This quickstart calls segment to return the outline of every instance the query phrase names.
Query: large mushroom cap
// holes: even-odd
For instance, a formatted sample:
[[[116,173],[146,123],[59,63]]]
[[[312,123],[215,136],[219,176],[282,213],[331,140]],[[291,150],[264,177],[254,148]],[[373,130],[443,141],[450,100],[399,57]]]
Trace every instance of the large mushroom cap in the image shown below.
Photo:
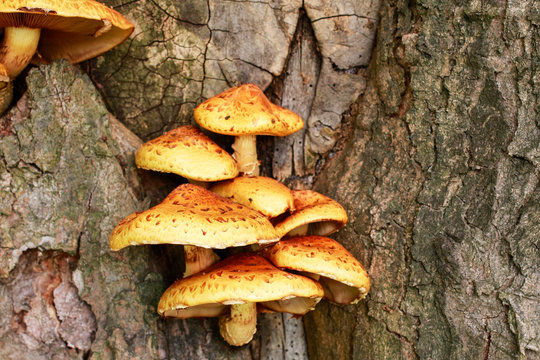
[[[114,10],[102,4],[92,0],[8,0],[0,2],[0,27],[25,27],[42,29],[38,49],[39,56],[33,57],[36,62],[49,62],[55,59],[66,58],[72,63],[77,63],[91,58],[101,54],[124,41],[133,32],[134,26],[120,14]]]
[[[370,287],[370,282],[367,272],[358,260],[338,242],[330,238],[319,236],[306,236],[302,237],[295,237],[278,242],[271,248],[265,251],[265,255],[276,266],[306,273],[320,275],[319,281],[325,290],[325,297],[334,302],[341,304],[355,303],[365,297]]]
[[[158,304],[158,313],[163,316],[169,316],[183,318],[207,316],[218,316],[227,312],[227,305],[255,302],[291,301],[295,299],[304,300],[308,299],[312,309],[323,295],[322,287],[313,280],[303,276],[288,273],[278,269],[262,256],[256,254],[244,253],[224,260],[201,272],[177,281],[164,292]]]
[[[311,190],[292,190],[295,211],[275,225],[276,230],[280,238],[286,235],[290,232],[298,228],[309,224],[309,234],[326,236],[344,227],[348,219],[345,209],[336,201],[326,196]]]
[[[110,236],[110,247],[114,250],[118,250],[130,245],[153,244],[169,244],[190,245],[207,248],[223,248],[253,244],[274,242],[278,239],[272,224],[261,214],[242,205],[195,185],[189,184],[183,184],[178,187],[165,198],[163,202],[148,210],[130,215],[120,222]]]
[[[252,177],[243,176],[215,184],[209,190],[240,203],[260,212],[264,215],[271,218],[278,216],[294,206],[292,193],[290,189],[278,181],[272,178],[260,176]]]
[[[194,111],[194,117],[198,124],[204,128],[213,132],[228,135],[238,136],[245,135],[259,135],[286,136],[298,131],[303,128],[303,120],[295,113],[272,103],[256,85],[250,84],[240,86],[229,89],[205,101],[196,107]]]
[[[142,145],[137,151],[135,160],[138,167],[150,170],[174,173],[193,180],[209,182],[235,178],[238,174],[237,164],[232,157],[198,129],[192,126],[183,126],[172,130]]]

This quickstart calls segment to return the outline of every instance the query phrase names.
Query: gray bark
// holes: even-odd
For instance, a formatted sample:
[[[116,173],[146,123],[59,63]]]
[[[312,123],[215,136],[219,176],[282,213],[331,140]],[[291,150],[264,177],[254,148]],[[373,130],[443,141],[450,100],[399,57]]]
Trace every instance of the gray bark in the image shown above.
[[[540,357],[540,269],[540,205],[539,38],[539,13],[533,1],[511,2],[363,1],[146,1],[121,2],[107,1],[137,25],[133,35],[126,43],[83,66],[90,76],[63,62],[29,70],[26,92],[0,124],[0,359],[93,358],[165,359],[532,359]],[[295,188],[313,188],[338,200],[349,213],[349,224],[333,237],[345,245],[366,267],[374,282],[368,298],[359,304],[341,307],[322,301],[304,320],[306,337],[300,320],[278,315],[260,315],[257,336],[250,345],[232,349],[219,337],[216,319],[196,320],[158,319],[155,308],[162,291],[182,274],[182,250],[175,246],[129,248],[113,254],[108,247],[109,232],[124,216],[157,203],[183,179],[134,169],[133,152],[140,143],[181,124],[192,123],[192,109],[203,100],[243,81],[260,85],[273,101],[298,112],[306,120],[304,129],[292,137],[276,139],[261,137],[259,146],[264,172]],[[228,149],[231,140],[219,135],[213,138]]]

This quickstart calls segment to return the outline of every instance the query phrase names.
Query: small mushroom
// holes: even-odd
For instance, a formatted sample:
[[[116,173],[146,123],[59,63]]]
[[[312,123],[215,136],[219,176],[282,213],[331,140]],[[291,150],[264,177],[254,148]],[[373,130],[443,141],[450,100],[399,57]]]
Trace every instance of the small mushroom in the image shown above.
[[[0,45],[0,62],[6,66],[9,77],[13,79],[32,61],[39,63],[48,63],[54,60],[63,58],[67,59],[72,63],[77,63],[91,58],[101,54],[121,43],[132,33],[134,26],[120,14],[114,10],[102,4],[92,0],[75,1],[37,0],[20,0],[16,1],[1,1],[0,6],[0,26],[3,30],[3,39]]]
[[[227,197],[235,201],[258,211],[269,218],[274,218],[290,209],[293,209],[294,204],[291,190],[277,180],[268,177],[258,176],[252,177],[244,176],[214,184],[209,190],[222,196]]]
[[[135,157],[136,165],[140,168],[156,171],[174,173],[184,177],[191,181],[204,182],[214,182],[233,178],[238,175],[238,168],[234,159],[200,130],[192,126],[183,126],[167,132],[160,136],[143,144],[138,150]]]
[[[166,244],[189,245],[200,248],[213,249],[220,249],[255,244],[262,244],[276,242],[278,238],[272,225],[266,217],[256,211],[218,195],[198,186],[190,184],[183,184],[178,187],[165,198],[161,203],[146,211],[133,213],[121,221],[112,232],[109,241],[112,250],[119,250],[130,245],[157,244]],[[204,252],[194,254],[188,252],[186,259],[186,267],[187,275],[207,266],[214,259],[207,259]],[[198,263],[189,263],[194,260]]]
[[[228,343],[235,346],[240,346],[248,343],[256,332],[257,304],[283,303],[283,307],[290,309],[300,308],[302,313],[295,313],[301,315],[314,308],[323,295],[322,287],[316,282],[306,277],[289,273],[278,269],[262,256],[250,253],[244,253],[226,259],[201,272],[177,281],[164,292],[158,304],[158,313],[163,316],[181,318],[204,317],[220,316],[219,325],[221,334]],[[295,302],[303,304],[295,307]]]
[[[256,148],[256,135],[284,136],[289,135],[302,129],[303,121],[297,114],[272,103],[256,85],[250,84],[240,86],[229,89],[205,101],[196,107],[194,111],[194,117],[198,124],[206,129],[220,134],[236,136],[233,146],[234,152],[233,156],[238,164],[240,173],[253,176],[259,175],[259,165]]]
[[[358,260],[338,242],[330,238],[319,236],[303,236],[282,240],[263,252],[266,257],[277,267],[297,271],[303,275],[311,277],[318,281],[324,287],[325,298],[332,302],[342,305],[355,303],[367,296],[370,286],[370,282],[367,272]]]
[[[278,220],[275,225],[276,231],[280,237],[302,235],[318,235],[325,236],[337,231],[346,225],[348,218],[345,209],[336,201],[326,196],[311,190],[293,190],[294,206],[295,210],[288,216]]]

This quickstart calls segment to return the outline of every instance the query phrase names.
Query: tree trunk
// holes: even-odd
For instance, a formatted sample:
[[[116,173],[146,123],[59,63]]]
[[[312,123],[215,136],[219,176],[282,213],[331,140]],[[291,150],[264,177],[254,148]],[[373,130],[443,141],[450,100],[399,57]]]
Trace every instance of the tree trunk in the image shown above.
[[[324,303],[305,318],[311,359],[536,359],[540,357],[540,295],[539,286],[540,192],[539,188],[540,140],[538,46],[539,42],[538,13],[532,2],[476,2],[397,1],[382,6],[377,43],[368,72],[369,83],[344,150],[327,164],[315,187],[345,204],[352,221],[335,237],[367,263],[374,284],[368,300],[359,306],[339,307]]]
[[[0,124],[0,359],[116,358],[137,359],[532,359],[540,357],[540,197],[539,14],[532,0],[519,2],[357,1],[305,0],[265,2],[202,1],[105,1],[137,25],[128,42],[83,66],[91,77],[63,61],[28,71],[25,92]],[[258,146],[264,175],[272,176],[294,188],[313,188],[339,201],[348,210],[349,225],[333,236],[359,258],[373,278],[369,298],[356,305],[338,306],[323,301],[302,320],[274,314],[260,314],[257,335],[250,345],[233,349],[220,338],[216,319],[159,319],[155,310],[161,292],[182,274],[182,249],[174,246],[142,246],[111,252],[107,244],[110,231],[125,215],[151,207],[184,180],[179,177],[134,169],[133,154],[140,143],[179,125],[192,122],[192,110],[202,100],[245,81],[260,85],[272,100],[300,114],[305,121],[304,130],[287,138],[260,137]],[[229,151],[232,139],[211,135]]]

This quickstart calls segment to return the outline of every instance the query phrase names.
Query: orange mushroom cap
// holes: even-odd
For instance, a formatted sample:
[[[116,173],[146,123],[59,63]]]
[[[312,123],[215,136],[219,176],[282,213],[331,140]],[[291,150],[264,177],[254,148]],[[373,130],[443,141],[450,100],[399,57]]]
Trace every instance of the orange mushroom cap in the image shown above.
[[[266,259],[260,255],[249,253],[244,253],[226,259],[201,272],[177,281],[167,289],[161,297],[158,306],[159,315],[185,318],[207,316],[218,316],[224,314],[228,305],[239,304],[250,302],[264,303],[268,302],[291,301],[295,299],[309,299],[310,307],[305,309],[305,312],[312,309],[323,296],[323,291],[321,286],[313,280],[303,276],[288,273],[275,267]]]
[[[310,228],[309,232],[313,235],[328,235],[344,227],[348,219],[345,209],[336,201],[326,196],[311,190],[292,190],[295,211],[287,217],[275,224],[276,231],[281,238],[291,231],[301,226],[309,224]]]
[[[112,232],[109,240],[111,249],[118,250],[130,245],[155,244],[169,244],[190,245],[207,248],[221,248],[276,242],[278,238],[272,225],[266,217],[254,210],[211,192],[201,187],[190,184],[183,184],[178,187],[165,198],[163,202],[145,211],[131,214],[119,223]]]
[[[221,148],[200,130],[192,126],[183,126],[172,130],[142,145],[136,153],[135,160],[137,166],[149,170],[174,173],[193,180],[209,182],[230,179],[238,175],[238,167],[231,155]]]
[[[196,107],[194,111],[194,117],[198,124],[204,128],[213,132],[228,135],[238,136],[247,135],[260,135],[283,136],[289,135],[298,131],[303,128],[303,120],[295,113],[270,102],[263,92],[256,85],[246,84],[229,89],[205,101]]]
[[[42,29],[37,51],[38,55],[34,57],[34,61],[47,63],[60,58],[66,58],[72,63],[77,63],[91,58],[101,54],[121,43],[132,33],[134,26],[118,12],[98,2],[90,0],[7,0],[0,3],[0,27],[25,27]]]
[[[257,176],[253,177],[243,176],[215,184],[209,189],[218,194],[226,197],[260,212],[264,215],[271,218],[278,216],[294,206],[292,193],[290,189],[278,181],[269,177]]]
[[[338,242],[330,238],[319,236],[303,236],[282,240],[263,252],[265,256],[276,266],[306,273],[320,275],[319,281],[325,290],[325,298],[340,304],[349,304],[358,302],[366,296],[370,288],[370,282],[367,272],[358,260]]]

